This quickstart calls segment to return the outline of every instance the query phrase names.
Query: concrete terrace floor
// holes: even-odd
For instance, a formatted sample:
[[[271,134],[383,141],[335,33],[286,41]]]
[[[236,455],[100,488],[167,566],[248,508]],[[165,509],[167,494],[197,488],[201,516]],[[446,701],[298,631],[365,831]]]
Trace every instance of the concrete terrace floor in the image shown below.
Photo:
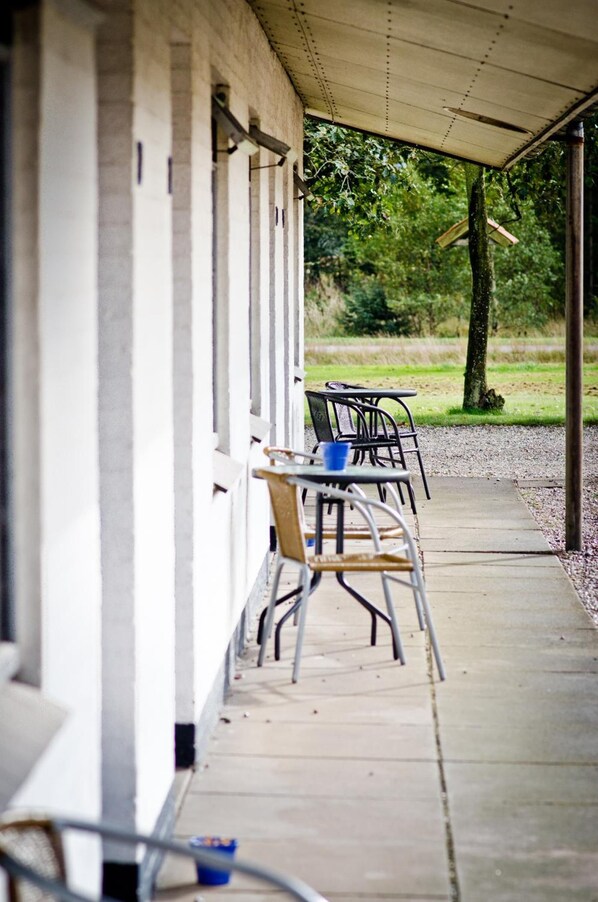
[[[369,646],[369,618],[329,576],[311,599],[300,683],[290,683],[294,627],[286,625],[282,660],[257,669],[255,642],[251,642],[203,765],[193,774],[180,809],[175,834],[183,840],[196,833],[233,835],[239,839],[239,856],[297,874],[334,902],[389,900],[487,902],[566,902],[598,900],[598,634],[510,480],[441,478],[431,480],[432,502],[419,501],[419,535],[429,596],[448,674],[447,682],[438,683],[408,590],[398,589],[398,610],[408,660],[404,668],[392,660],[388,630],[381,625],[378,647]],[[182,902],[196,898],[245,902],[284,898],[235,874],[229,887],[206,888],[193,885],[189,863],[170,861],[162,868],[160,899]],[[357,578],[378,598],[378,577]]]

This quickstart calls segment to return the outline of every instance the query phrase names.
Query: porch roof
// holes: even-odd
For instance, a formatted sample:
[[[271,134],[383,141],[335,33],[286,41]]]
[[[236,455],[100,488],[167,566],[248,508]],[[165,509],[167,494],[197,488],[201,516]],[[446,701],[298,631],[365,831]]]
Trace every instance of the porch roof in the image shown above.
[[[598,20],[594,0],[446,0],[290,0],[248,0],[310,115],[497,168],[508,168],[598,100]]]

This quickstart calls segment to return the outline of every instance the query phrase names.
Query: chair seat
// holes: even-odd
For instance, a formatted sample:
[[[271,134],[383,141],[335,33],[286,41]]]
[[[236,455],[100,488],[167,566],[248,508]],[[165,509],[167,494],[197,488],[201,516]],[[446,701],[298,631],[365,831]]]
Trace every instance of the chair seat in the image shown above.
[[[396,555],[381,553],[343,553],[337,554],[331,553],[312,556],[308,558],[309,567],[314,571],[323,572],[357,572],[404,571],[413,571],[413,566],[411,561],[404,557]]]
[[[371,531],[366,527],[345,527],[343,530],[343,538],[347,540],[354,540],[371,539]],[[398,526],[392,527],[378,527],[380,539],[392,539],[401,538],[404,534],[402,528]],[[337,539],[337,529],[324,529],[322,535],[322,539]],[[315,539],[316,533],[314,528],[308,527],[304,532],[306,539]]]

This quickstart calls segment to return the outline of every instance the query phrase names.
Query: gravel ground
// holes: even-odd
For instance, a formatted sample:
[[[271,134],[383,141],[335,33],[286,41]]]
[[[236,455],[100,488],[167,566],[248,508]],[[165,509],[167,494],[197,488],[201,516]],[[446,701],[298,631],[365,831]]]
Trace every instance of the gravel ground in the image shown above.
[[[419,427],[420,444],[427,473],[432,476],[503,477],[515,479],[524,500],[573,583],[584,605],[598,625],[598,427],[586,427],[584,435],[584,549],[580,552],[566,552],[564,536],[564,507],[565,433],[563,427],[476,426],[472,427]],[[305,445],[310,451],[314,443],[312,429],[306,428]]]

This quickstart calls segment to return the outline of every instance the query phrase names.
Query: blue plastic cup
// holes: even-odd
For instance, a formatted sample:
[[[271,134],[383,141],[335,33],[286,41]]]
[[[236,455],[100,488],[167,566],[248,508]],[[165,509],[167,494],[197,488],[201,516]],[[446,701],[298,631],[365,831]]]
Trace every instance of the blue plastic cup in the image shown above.
[[[325,442],[320,445],[321,446],[325,469],[332,470],[341,471],[345,469],[347,465],[351,444],[347,442]]]
[[[199,848],[219,853],[227,857],[233,858],[237,847],[237,839],[225,838],[214,836],[194,836],[189,839],[188,843],[191,848]],[[197,882],[202,885],[221,885],[228,884],[230,880],[231,874],[230,870],[216,868],[210,865],[206,865],[196,861]]]

